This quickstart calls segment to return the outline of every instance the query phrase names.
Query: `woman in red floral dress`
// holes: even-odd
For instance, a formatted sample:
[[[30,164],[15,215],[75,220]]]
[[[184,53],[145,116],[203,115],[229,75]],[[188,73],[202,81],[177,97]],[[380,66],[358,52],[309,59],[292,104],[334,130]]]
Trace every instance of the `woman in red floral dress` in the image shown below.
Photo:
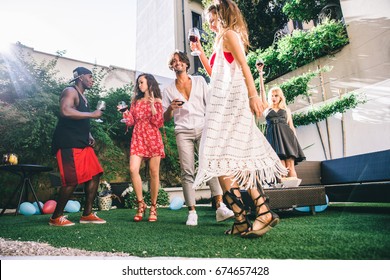
[[[130,173],[134,189],[137,197],[138,209],[134,219],[137,222],[142,221],[145,211],[147,207],[143,199],[142,188],[142,180],[139,172],[141,164],[143,160],[149,160],[151,203],[150,212],[148,220],[151,222],[157,221],[157,199],[160,182],[159,176],[160,160],[165,157],[164,146],[159,128],[163,126],[163,113],[160,89],[156,80],[152,74],[142,74],[137,77],[135,88],[135,94],[129,111],[123,112],[123,118],[127,126],[134,126],[131,142],[130,153]]]

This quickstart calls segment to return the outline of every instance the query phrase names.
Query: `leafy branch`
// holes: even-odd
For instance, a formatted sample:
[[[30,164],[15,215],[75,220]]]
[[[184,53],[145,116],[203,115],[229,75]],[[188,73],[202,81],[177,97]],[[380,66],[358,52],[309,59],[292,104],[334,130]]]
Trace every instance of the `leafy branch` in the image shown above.
[[[349,42],[345,26],[342,22],[333,20],[325,20],[323,23],[308,31],[295,30],[291,35],[285,36],[271,46],[264,50],[257,50],[256,52],[252,52],[252,56],[260,57],[264,60],[265,65],[269,67],[266,78],[267,82],[275,79],[285,74],[311,62],[321,57],[332,54],[344,46]],[[248,61],[250,65],[251,69],[255,69],[255,59]],[[255,74],[255,78],[257,78],[259,74]]]
[[[316,123],[321,121],[337,113],[343,113],[349,109],[355,108],[360,104],[366,103],[364,99],[359,99],[359,95],[355,92],[351,92],[351,93],[344,95],[339,99],[335,101],[326,104],[317,108],[313,108],[305,113],[302,112],[293,114],[293,118],[294,126],[299,127],[297,126],[302,126]]]
[[[297,96],[302,95],[308,96],[310,95],[309,90],[309,83],[313,78],[321,73],[327,72],[331,71],[331,67],[325,66],[313,72],[310,71],[299,76],[294,77],[285,82],[281,84],[280,83],[280,87],[283,91],[286,98],[286,102],[287,104],[292,103]]]

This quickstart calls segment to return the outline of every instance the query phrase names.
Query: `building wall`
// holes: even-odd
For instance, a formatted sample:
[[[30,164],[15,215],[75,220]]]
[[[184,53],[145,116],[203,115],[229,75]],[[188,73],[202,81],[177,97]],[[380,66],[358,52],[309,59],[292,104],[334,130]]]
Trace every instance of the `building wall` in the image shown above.
[[[193,63],[193,59],[190,54],[189,43],[187,37],[188,28],[192,27],[191,16],[192,10],[202,15],[203,9],[200,0],[161,0],[157,1],[153,0],[138,0],[137,5],[137,31],[136,36],[137,40],[136,47],[136,71],[152,73],[163,80],[162,88],[166,86],[165,79],[169,83],[174,79],[175,75],[168,67],[168,61],[170,54],[176,50],[186,51]],[[184,14],[184,25],[183,22],[183,12]]]
[[[102,68],[108,71],[108,72],[103,81],[103,85],[108,89],[121,87],[126,84],[135,82],[135,71],[114,66],[107,67],[69,58],[65,57],[59,57],[56,66],[56,70],[58,70],[57,78],[62,78],[66,81],[71,80],[73,71],[76,67],[82,66],[92,70],[95,66],[99,72]],[[38,62],[44,61],[48,62],[56,58],[56,55],[37,51],[32,48],[28,47],[22,47],[23,51],[29,54],[32,58]]]
[[[109,70],[103,82],[106,88],[114,88],[121,87],[130,82],[134,83],[138,75],[142,73],[150,73],[154,75],[159,83],[162,89],[173,81],[175,75],[168,67],[168,59],[170,54],[177,49],[188,53],[192,66],[193,64],[193,58],[190,54],[189,43],[187,37],[187,30],[192,27],[191,16],[192,10],[202,15],[203,9],[200,0],[139,0],[137,3],[136,50],[136,70],[125,69],[120,67],[112,66],[107,67],[65,57],[59,57],[57,63],[58,77],[65,80],[70,80],[72,76],[72,72],[76,67],[81,66],[91,69],[95,66],[98,70],[102,69]],[[39,62],[44,60],[49,61],[57,57],[55,54],[44,53],[29,47],[25,47],[24,50],[32,55],[33,58]],[[185,21],[183,26],[183,12]],[[194,68],[189,70],[195,72]]]
[[[269,86],[284,82],[290,78],[310,71],[314,71],[319,67],[327,65],[334,68],[330,72],[323,74],[323,84],[319,78],[311,82],[311,91],[314,104],[320,105],[325,95],[325,100],[337,98],[342,94],[353,91],[360,93],[366,98],[366,103],[344,113],[328,118],[328,123],[323,121],[317,126],[313,124],[297,128],[297,136],[302,147],[309,147],[304,150],[308,160],[320,160],[343,157],[390,149],[390,20],[390,2],[386,0],[377,0],[373,2],[361,0],[350,1],[342,0],[341,5],[349,37],[350,43],[332,57],[324,57],[314,62],[271,82]],[[293,112],[308,109],[308,101],[302,98],[298,98],[295,103],[289,106]],[[324,140],[325,154],[320,139],[320,132]]]
[[[184,2],[185,20],[185,24],[180,24],[181,32],[178,34],[182,34],[180,39],[182,47],[177,48],[179,49],[186,52],[190,60],[191,66],[190,70],[189,68],[189,73],[193,74],[191,73],[197,72],[197,69],[195,69],[194,57],[190,54],[191,52],[190,47],[190,43],[188,39],[188,32],[190,28],[194,27],[192,21],[192,12],[194,12],[202,16],[202,22],[204,22],[204,9],[202,5],[201,0],[196,1],[196,0],[190,1],[192,0],[186,0],[182,2]],[[183,27],[185,31],[183,34]]]
[[[176,12],[177,1],[171,0],[161,0],[157,1],[153,0],[138,0],[137,4],[136,55],[136,69],[140,72],[145,72],[160,76],[173,78],[174,76],[172,71],[170,71],[167,65],[168,55],[177,48],[176,43],[177,32],[176,27],[176,22],[178,15]]]

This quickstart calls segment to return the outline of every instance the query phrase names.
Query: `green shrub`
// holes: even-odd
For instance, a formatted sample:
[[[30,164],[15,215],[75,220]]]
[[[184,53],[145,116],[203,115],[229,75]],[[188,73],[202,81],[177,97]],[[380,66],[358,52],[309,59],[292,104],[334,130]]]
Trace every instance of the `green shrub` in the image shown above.
[[[322,72],[329,72],[331,69],[331,67],[324,67],[320,69],[313,72],[310,71],[301,75],[290,78],[289,80],[279,85],[280,87],[283,91],[286,98],[286,103],[289,104],[294,102],[295,97],[300,96],[298,95],[303,95],[308,97],[310,95],[309,90],[309,83],[311,80]]]
[[[126,193],[125,197],[120,198],[124,200],[124,208],[126,208],[133,209],[138,207],[137,200],[134,190],[130,187],[129,186],[130,191]],[[157,205],[160,206],[166,206],[170,203],[168,194],[164,189],[160,188],[158,194],[157,201]],[[151,205],[151,201],[150,192],[143,190],[143,195],[145,203],[149,206]]]
[[[333,20],[325,20],[323,23],[308,31],[296,30],[293,33],[282,38],[275,44],[266,49],[255,52],[256,56],[260,57],[264,60],[266,67],[266,81],[268,82],[311,62],[326,55],[330,55],[344,46],[349,42],[346,30],[346,28],[342,22]],[[255,60],[248,62],[253,71],[254,67]],[[255,70],[254,78],[259,77]]]
[[[320,12],[322,8],[326,5],[329,0],[315,0],[317,1],[309,0],[288,0],[283,7],[283,11],[290,19],[309,22],[311,20],[316,18]]]
[[[346,110],[354,108],[359,104],[365,103],[365,99],[359,99],[358,94],[351,92],[351,93],[344,95],[339,99],[333,102],[324,105],[318,108],[314,108],[305,113],[297,113],[293,114],[293,122],[295,127],[306,125],[313,124],[321,121],[337,113],[344,113]]]

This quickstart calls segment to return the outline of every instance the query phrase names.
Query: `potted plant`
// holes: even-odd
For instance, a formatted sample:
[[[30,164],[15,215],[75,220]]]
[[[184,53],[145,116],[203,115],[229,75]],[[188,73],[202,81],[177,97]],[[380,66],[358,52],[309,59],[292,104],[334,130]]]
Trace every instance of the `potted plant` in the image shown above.
[[[106,181],[101,181],[99,185],[98,196],[98,207],[100,211],[107,211],[111,209],[113,199],[118,199],[120,202],[120,198],[112,192],[111,187],[111,185]]]

